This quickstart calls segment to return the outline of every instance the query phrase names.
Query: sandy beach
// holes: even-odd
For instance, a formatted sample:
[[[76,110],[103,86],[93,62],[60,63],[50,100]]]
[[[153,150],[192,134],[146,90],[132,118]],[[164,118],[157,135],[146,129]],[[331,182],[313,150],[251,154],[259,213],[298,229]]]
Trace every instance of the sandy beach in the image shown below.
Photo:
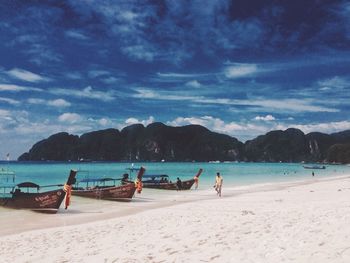
[[[350,176],[345,176],[328,179],[312,179],[302,182],[267,184],[229,188],[224,188],[222,198],[216,197],[212,189],[167,194],[161,190],[158,197],[163,201],[156,202],[147,199],[147,191],[130,203],[120,203],[83,199],[74,200],[79,208],[63,211],[56,215],[42,215],[30,212],[26,214],[37,220],[31,227],[23,227],[26,223],[22,215],[21,222],[18,218],[20,212],[11,210],[15,217],[11,224],[0,218],[2,227],[0,246],[1,262],[270,262],[350,262]],[[85,208],[87,213],[79,213]]]

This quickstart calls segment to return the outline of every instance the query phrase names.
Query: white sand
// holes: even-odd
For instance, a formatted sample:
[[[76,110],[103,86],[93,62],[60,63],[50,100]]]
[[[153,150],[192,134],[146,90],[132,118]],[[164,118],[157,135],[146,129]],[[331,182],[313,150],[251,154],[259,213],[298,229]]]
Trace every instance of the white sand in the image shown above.
[[[213,190],[172,194],[170,198],[156,205],[128,203],[127,207],[136,205],[142,211],[137,213],[135,209],[125,214],[115,214],[115,218],[104,220],[96,217],[94,222],[46,229],[35,230],[9,235],[4,234],[0,239],[0,262],[210,262],[318,262],[350,262],[350,177],[343,177],[338,179],[315,180],[302,183],[280,184],[223,189],[223,198],[215,197]],[[114,214],[106,212],[103,205],[100,212],[109,218]],[[74,224],[79,219],[79,215],[75,215]],[[87,217],[80,216],[83,223]]]

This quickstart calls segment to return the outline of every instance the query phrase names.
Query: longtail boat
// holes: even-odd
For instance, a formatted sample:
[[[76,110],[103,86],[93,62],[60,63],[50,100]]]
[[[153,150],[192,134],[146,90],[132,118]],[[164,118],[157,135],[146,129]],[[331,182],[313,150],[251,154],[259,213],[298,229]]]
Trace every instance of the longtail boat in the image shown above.
[[[145,175],[143,181],[142,181],[144,189],[145,188],[161,189],[166,190],[188,190],[196,183],[198,187],[198,181],[203,169],[199,169],[198,173],[195,175],[193,179],[183,181],[173,182],[169,180],[169,176],[164,174],[162,175]]]
[[[141,192],[142,186],[137,183],[129,181],[122,185],[117,185],[116,181],[117,182],[123,179],[105,178],[93,179],[89,178],[85,178],[75,184],[72,190],[72,194],[78,196],[98,199],[113,200],[129,200],[133,197],[136,190],[138,189],[138,192]],[[138,173],[136,181],[138,182],[142,182],[142,177],[145,171],[145,168],[141,167]],[[86,185],[83,187],[78,186],[82,183]]]
[[[75,180],[76,171],[71,170],[67,182],[62,189],[63,184],[57,185],[51,185],[41,186],[31,182],[23,182],[18,184],[14,184],[14,173],[12,183],[7,182],[0,184],[0,206],[11,208],[20,209],[27,209],[40,212],[51,213],[56,213],[60,206],[66,196],[66,193],[71,185],[74,184]],[[39,192],[42,188],[62,187],[57,189],[43,192]],[[66,208],[68,207],[69,199],[69,192],[67,194],[68,199],[66,201]]]
[[[306,165],[302,167],[305,169],[326,169],[326,166],[322,165],[324,166],[316,165]]]

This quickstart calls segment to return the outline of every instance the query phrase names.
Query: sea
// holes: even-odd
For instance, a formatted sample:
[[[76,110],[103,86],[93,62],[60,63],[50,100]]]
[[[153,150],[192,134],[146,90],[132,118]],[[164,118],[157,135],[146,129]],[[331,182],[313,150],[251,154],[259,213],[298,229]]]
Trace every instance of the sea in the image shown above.
[[[27,182],[29,181],[41,185],[64,184],[68,176],[71,169],[78,170],[77,180],[101,178],[121,178],[124,173],[129,173],[133,179],[137,172],[129,169],[143,166],[146,170],[146,175],[154,175],[167,174],[173,182],[178,177],[182,180],[187,180],[193,178],[201,167],[203,171],[200,177],[200,189],[206,189],[213,186],[217,171],[223,176],[225,186],[237,186],[276,182],[281,182],[305,180],[312,179],[312,171],[315,177],[322,178],[350,174],[350,165],[324,165],[326,169],[305,169],[304,166],[324,166],[319,164],[287,163],[256,163],[234,162],[212,162],[208,163],[200,162],[140,162],[136,163],[118,162],[12,162],[0,161],[0,170],[13,171],[16,175],[15,183]]]

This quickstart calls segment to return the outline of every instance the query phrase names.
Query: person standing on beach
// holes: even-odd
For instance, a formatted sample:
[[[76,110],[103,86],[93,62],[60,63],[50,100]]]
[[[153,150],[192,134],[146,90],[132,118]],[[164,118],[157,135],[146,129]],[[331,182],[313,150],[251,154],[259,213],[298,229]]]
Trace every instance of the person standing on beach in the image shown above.
[[[177,191],[182,190],[182,182],[178,176],[177,179],[176,183]]]
[[[217,196],[218,194],[221,198],[221,193],[222,189],[223,179],[219,172],[217,172],[216,176],[216,180],[215,185],[214,187],[217,192]]]
[[[314,171],[312,171],[312,176],[314,176]]]

